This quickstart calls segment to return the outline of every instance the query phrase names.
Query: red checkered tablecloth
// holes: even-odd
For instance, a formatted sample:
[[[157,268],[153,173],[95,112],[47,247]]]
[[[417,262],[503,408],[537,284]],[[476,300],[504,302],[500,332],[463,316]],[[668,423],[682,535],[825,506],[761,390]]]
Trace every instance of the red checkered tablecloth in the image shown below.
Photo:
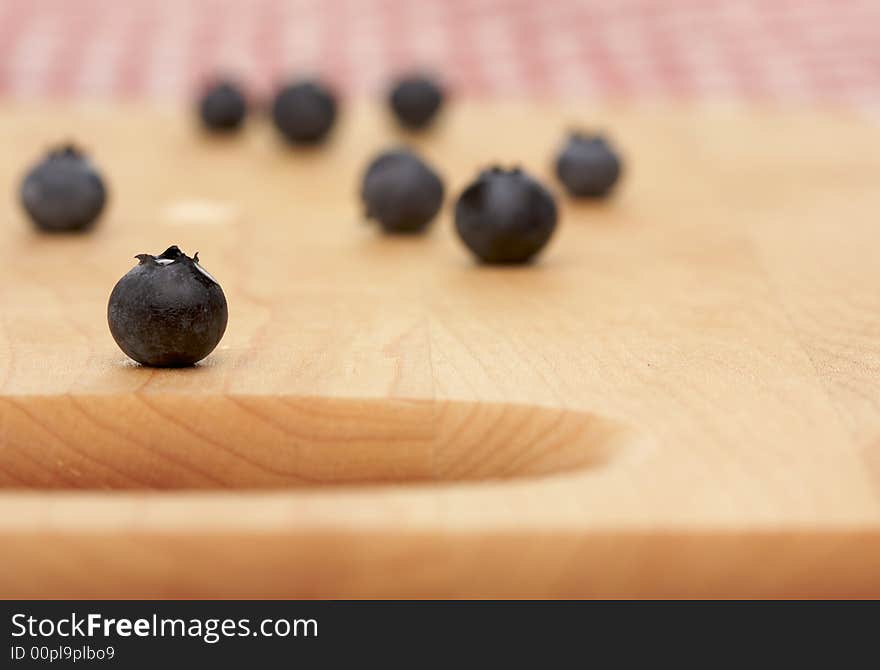
[[[391,73],[415,67],[441,72],[459,94],[477,96],[553,96],[607,98],[748,99],[880,107],[880,0],[170,0],[0,0],[0,94],[15,97],[177,97],[190,95],[207,74],[220,71],[236,74],[260,94],[289,73],[312,72],[325,76],[346,93],[372,93],[384,86]]]

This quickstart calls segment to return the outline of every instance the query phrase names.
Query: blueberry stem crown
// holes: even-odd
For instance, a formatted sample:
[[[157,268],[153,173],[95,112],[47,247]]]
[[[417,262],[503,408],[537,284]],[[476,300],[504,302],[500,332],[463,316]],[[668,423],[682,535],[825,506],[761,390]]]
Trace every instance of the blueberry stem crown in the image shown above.
[[[140,264],[147,264],[164,265],[164,263],[158,263],[159,260],[174,262],[184,260],[188,260],[192,262],[199,263],[199,257],[197,251],[192,258],[188,257],[177,245],[173,245],[157,256],[145,253],[136,255],[135,258],[139,260]]]
[[[598,143],[606,141],[604,134],[598,132],[596,133],[591,133],[581,130],[575,130],[570,133],[570,138],[575,141],[589,143]]]
[[[186,265],[193,269],[196,277],[201,281],[215,284],[219,286],[219,282],[204,268],[201,266],[198,251],[191,257],[187,256],[177,245],[172,245],[161,254],[157,256],[149,254],[139,254],[135,256],[140,265],[158,268],[170,267],[181,263]]]
[[[521,174],[522,170],[521,166],[515,165],[509,168],[505,168],[499,165],[495,164],[488,168],[489,169],[484,170],[482,174],[494,174],[498,175],[503,174]]]
[[[83,154],[73,142],[66,142],[55,147],[49,150],[48,155],[50,158],[71,157],[81,157]]]

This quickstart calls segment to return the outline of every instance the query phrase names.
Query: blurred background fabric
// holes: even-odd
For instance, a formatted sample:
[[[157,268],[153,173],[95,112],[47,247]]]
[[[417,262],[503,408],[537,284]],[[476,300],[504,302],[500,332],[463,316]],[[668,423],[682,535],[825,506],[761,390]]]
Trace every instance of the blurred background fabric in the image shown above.
[[[237,76],[256,94],[264,94],[288,74],[309,73],[324,75],[344,94],[372,94],[384,88],[391,74],[416,67],[441,74],[461,96],[748,100],[880,108],[880,0],[148,0],[0,0],[0,95],[12,98],[76,97],[173,99],[191,95],[207,76],[219,71]]]

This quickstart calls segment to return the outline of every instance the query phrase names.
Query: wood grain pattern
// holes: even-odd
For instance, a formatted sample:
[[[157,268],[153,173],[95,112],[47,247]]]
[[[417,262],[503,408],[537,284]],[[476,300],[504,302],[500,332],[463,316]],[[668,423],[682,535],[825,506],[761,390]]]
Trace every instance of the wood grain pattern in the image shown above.
[[[330,146],[321,151],[286,151],[260,121],[236,141],[203,138],[177,111],[95,107],[0,109],[1,177],[13,192],[23,166],[54,140],[75,137],[91,151],[112,182],[112,208],[93,236],[44,238],[30,231],[11,198],[3,206],[0,290],[0,595],[281,596],[880,595],[880,306],[879,225],[880,128],[846,115],[710,107],[652,108],[459,104],[431,136],[414,140],[395,134],[380,110],[361,104],[348,109]],[[579,122],[608,128],[628,158],[625,184],[614,201],[603,205],[562,202],[562,228],[538,264],[524,269],[474,266],[451,232],[449,207],[426,239],[386,239],[362,223],[355,192],[365,161],[377,149],[409,139],[443,172],[452,195],[490,161],[521,164],[551,182],[550,159],[563,129]],[[157,372],[128,363],[112,341],[105,323],[106,296],[135,253],[160,251],[173,242],[199,255],[229,295],[231,324],[219,349],[197,369]]]

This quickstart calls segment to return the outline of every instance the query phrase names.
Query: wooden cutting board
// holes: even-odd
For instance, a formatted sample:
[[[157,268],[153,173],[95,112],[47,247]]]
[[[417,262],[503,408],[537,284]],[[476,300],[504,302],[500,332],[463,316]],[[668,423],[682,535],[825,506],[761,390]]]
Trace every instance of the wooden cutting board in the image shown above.
[[[128,107],[2,107],[0,176],[6,191],[0,233],[0,596],[272,597],[471,596],[879,596],[880,583],[880,127],[853,117],[724,107],[616,107],[458,103],[429,137],[398,135],[379,108],[350,104],[330,145],[313,151],[284,148],[261,119],[252,121],[243,137],[218,141],[202,136],[182,111]],[[520,164],[556,187],[550,163],[566,129],[577,126],[605,128],[626,156],[626,176],[615,198],[605,204],[573,203],[560,195],[561,226],[539,263],[520,269],[476,266],[453,234],[448,205],[426,238],[385,239],[363,222],[356,194],[364,164],[379,149],[409,140],[444,174],[451,199],[489,163]],[[141,252],[158,253],[171,244],[196,252],[227,293],[231,313],[227,334],[215,353],[193,370],[152,370],[132,364],[116,347],[105,324],[108,293]],[[86,236],[44,237],[32,231],[15,203],[20,173],[51,144],[69,138],[83,144],[107,174],[112,202],[98,229]]]

